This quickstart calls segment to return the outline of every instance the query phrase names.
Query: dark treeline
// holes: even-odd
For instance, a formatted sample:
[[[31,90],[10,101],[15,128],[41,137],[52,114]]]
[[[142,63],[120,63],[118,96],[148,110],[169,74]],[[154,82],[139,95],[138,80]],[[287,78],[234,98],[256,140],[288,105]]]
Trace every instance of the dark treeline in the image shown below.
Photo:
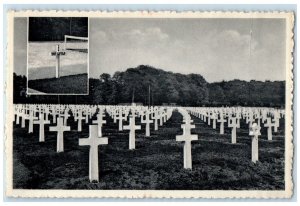
[[[214,106],[229,105],[255,106],[263,106],[280,107],[284,107],[285,103],[285,81],[273,81],[275,82],[268,81],[264,82],[251,80],[250,82],[243,81],[239,80],[235,80],[226,82],[225,81],[214,83],[209,84],[209,95],[210,105]]]
[[[150,105],[161,105],[164,103],[175,103],[182,106],[264,106],[283,107],[285,104],[285,81],[279,81],[271,82],[251,81],[249,82],[237,80],[212,83],[207,83],[205,79],[199,74],[190,74],[186,75],[177,73],[168,72],[148,66],[141,65],[136,68],[130,68],[123,72],[117,72],[112,76],[105,73],[100,75],[99,79],[89,79],[89,95],[73,95],[69,96],[59,95],[36,95],[26,96],[26,77],[14,75],[14,103],[52,103],[75,104],[115,104],[136,102],[148,105],[150,99]],[[74,82],[69,83],[74,85]]]
[[[64,41],[64,35],[71,35],[75,36],[88,37],[88,18],[84,17],[29,17],[29,41]]]

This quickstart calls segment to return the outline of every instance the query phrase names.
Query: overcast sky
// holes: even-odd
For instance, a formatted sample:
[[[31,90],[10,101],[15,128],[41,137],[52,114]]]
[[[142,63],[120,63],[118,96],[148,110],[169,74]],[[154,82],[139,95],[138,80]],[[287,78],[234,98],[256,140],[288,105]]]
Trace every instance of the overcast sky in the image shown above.
[[[90,19],[90,76],[97,77],[103,72],[112,74],[116,71],[123,71],[131,67],[135,67],[141,64],[149,65],[169,71],[184,73],[197,73],[203,75],[208,82],[237,79],[248,80],[285,80],[285,24],[284,20],[278,19],[254,19],[251,23],[251,19]]]
[[[19,75],[26,75],[27,67],[27,18],[15,18],[14,23],[14,72]]]
[[[182,73],[197,73],[203,75],[208,82],[237,79],[248,80],[285,80],[285,22],[281,19],[254,19],[251,24],[251,19],[102,19],[92,18],[89,25],[90,29],[89,37],[90,45],[89,51],[90,55],[90,77],[97,78],[103,73],[112,74],[116,71],[124,71],[128,68],[143,64],[170,71]],[[14,50],[15,54],[15,73],[26,75],[26,59],[27,27],[26,18],[18,18],[15,22]],[[249,34],[252,29],[252,35]]]

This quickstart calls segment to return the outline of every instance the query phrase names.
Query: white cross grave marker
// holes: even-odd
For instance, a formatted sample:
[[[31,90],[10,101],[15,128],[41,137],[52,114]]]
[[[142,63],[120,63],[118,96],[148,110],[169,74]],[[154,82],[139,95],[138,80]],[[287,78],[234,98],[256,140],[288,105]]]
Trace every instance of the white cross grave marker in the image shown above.
[[[129,125],[123,126],[123,129],[128,130],[130,130],[129,137],[129,149],[131,150],[135,149],[135,130],[140,130],[141,128],[141,126],[139,125],[135,125],[135,117],[133,116],[131,116],[129,120]]]
[[[52,109],[52,113],[51,113],[54,125],[56,123],[56,119],[57,113],[56,109],[53,105]]]
[[[213,120],[213,129],[216,129],[216,122],[217,118],[215,113],[214,112],[212,116]]]
[[[38,118],[34,116],[34,112],[32,111],[31,110],[28,118],[29,120],[29,124],[28,133],[33,133],[33,121],[37,119],[38,119]]]
[[[127,120],[126,119],[125,115],[124,117],[122,112],[120,109],[118,116],[116,118],[119,122],[119,131],[122,131],[123,129],[123,120]]]
[[[187,169],[192,169],[192,162],[191,145],[191,141],[199,140],[198,139],[198,135],[192,135],[191,132],[191,128],[195,128],[191,126],[193,125],[188,124],[184,124],[183,126],[182,124],[183,131],[183,135],[177,135],[176,137],[176,141],[184,141],[184,168]]]
[[[105,115],[104,116],[102,112],[100,109],[99,114],[97,114],[97,120],[93,120],[93,123],[99,125],[97,126],[98,130],[98,137],[102,137],[102,125],[106,123],[106,120],[103,120],[103,118]]]
[[[99,170],[98,163],[99,165],[98,158],[98,147],[99,145],[108,144],[108,139],[107,137],[103,137],[99,138],[98,135],[97,129],[97,125],[89,125],[89,137],[87,138],[80,138],[79,141],[79,145],[82,146],[90,146],[89,155],[89,178],[90,182],[95,181],[99,182]]]
[[[69,113],[69,109],[65,109],[63,116],[64,118],[64,124],[66,127],[68,118],[69,117],[71,116],[67,113]]]
[[[253,124],[250,128],[250,130],[249,135],[252,136],[252,162],[256,163],[258,160],[258,136],[261,135],[260,130],[261,129],[259,125],[256,124],[258,123],[253,123]]]
[[[17,110],[15,115],[17,116],[15,117],[16,119],[15,118],[16,124],[17,125],[19,125],[20,116],[23,114],[18,110]]]
[[[49,119],[48,121],[44,119],[44,115],[45,114],[41,113],[39,115],[39,120],[35,120],[34,123],[35,124],[39,124],[39,142],[44,142],[45,140],[45,135],[44,128],[45,124],[50,124],[50,123]]]
[[[223,116],[223,113],[220,113],[220,119],[216,120],[219,122],[220,122],[220,134],[224,134],[224,124],[226,121]]]
[[[61,55],[65,55],[65,52],[64,51],[60,51],[59,49],[59,45],[56,45],[56,51],[51,52],[51,55],[56,57],[56,78],[59,78],[60,76],[60,57]]]
[[[154,130],[158,130],[158,120],[160,117],[158,113],[158,111],[156,111],[152,114],[154,114],[153,118],[154,120]]]
[[[280,115],[277,110],[276,112],[275,110],[273,119],[275,124],[274,125],[274,132],[278,132],[279,123],[280,117]]]
[[[64,126],[63,123],[63,119],[62,117],[58,117],[57,120],[57,126],[55,127],[49,127],[49,131],[57,131],[57,152],[63,152],[64,150],[64,139],[63,132],[66,131],[70,131],[70,126]]]
[[[276,124],[272,123],[271,117],[270,119],[268,116],[267,121],[268,122],[264,124],[265,127],[269,127],[268,128],[267,132],[268,140],[272,140],[272,127]]]
[[[142,117],[141,122],[141,123],[145,123],[146,125],[146,136],[150,136],[150,124],[153,123],[153,120],[150,119],[150,113],[148,110],[145,115],[145,121]]]
[[[26,124],[26,119],[30,118],[29,117],[26,113],[26,109],[25,111],[24,109],[21,115],[22,119],[21,120],[21,128],[25,128]]]
[[[231,132],[231,136],[232,142],[234,145],[236,142],[236,128],[238,128],[238,124],[237,119],[236,117],[231,117],[230,119],[229,117],[228,127],[231,127],[232,128]]]
[[[82,111],[80,110],[79,109],[77,116],[75,116],[75,120],[77,120],[78,124],[78,129],[77,129],[80,133],[82,130],[82,120],[85,119],[82,115]]]
[[[207,117],[208,115],[208,120],[207,121],[209,122],[207,122],[209,126],[211,123],[211,113],[209,111],[208,113]]]

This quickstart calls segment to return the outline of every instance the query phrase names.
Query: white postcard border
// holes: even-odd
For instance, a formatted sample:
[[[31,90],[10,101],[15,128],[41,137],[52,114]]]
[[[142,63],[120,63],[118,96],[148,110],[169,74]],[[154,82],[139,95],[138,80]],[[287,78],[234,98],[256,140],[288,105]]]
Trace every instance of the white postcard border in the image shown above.
[[[291,12],[224,12],[219,11],[197,12],[186,12],[164,11],[157,12],[151,11],[117,11],[113,12],[101,11],[58,11],[54,10],[48,11],[35,11],[28,10],[24,11],[8,11],[8,22],[7,71],[7,77],[5,87],[5,94],[7,98],[7,109],[5,131],[6,177],[6,196],[13,197],[18,197],[39,198],[44,197],[67,198],[290,198],[293,193],[293,189],[292,172],[294,148],[293,142],[293,112],[292,108],[293,104],[293,58],[294,40],[293,42],[294,14]],[[285,110],[286,114],[285,127],[285,190],[187,190],[56,190],[44,189],[46,190],[36,189],[32,190],[28,189],[13,189],[12,179],[13,175],[12,139],[13,123],[13,68],[13,51],[14,17],[62,17],[67,16],[78,17],[101,18],[286,18],[286,103]]]

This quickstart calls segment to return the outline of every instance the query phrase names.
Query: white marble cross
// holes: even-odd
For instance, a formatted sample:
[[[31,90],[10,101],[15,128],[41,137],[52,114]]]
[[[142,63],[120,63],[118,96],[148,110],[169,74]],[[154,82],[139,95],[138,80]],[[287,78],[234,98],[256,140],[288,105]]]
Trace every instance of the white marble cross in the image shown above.
[[[65,109],[63,116],[64,118],[64,124],[66,127],[68,118],[69,117],[71,116],[67,113],[69,113],[69,109]]]
[[[30,111],[28,119],[29,120],[29,124],[28,133],[33,133],[33,121],[39,118],[34,116],[34,112],[32,111]]]
[[[88,124],[89,123],[90,111],[88,109],[84,112],[85,118],[85,123]]]
[[[181,127],[183,130],[183,135],[190,135],[191,133],[191,129],[194,129],[195,127],[196,126],[189,123],[184,123],[186,124],[182,124]]]
[[[154,130],[158,130],[158,119],[160,119],[160,116],[157,110],[156,112],[155,110],[153,118],[154,120]]]
[[[192,135],[191,132],[191,127],[192,129],[194,125],[187,124],[183,124],[185,125],[181,125],[183,129],[183,135],[177,135],[176,137],[176,141],[184,141],[184,168],[187,169],[192,169],[192,162],[191,145],[191,141],[199,140],[198,139],[198,135]]]
[[[19,121],[21,116],[22,116],[22,114],[18,108],[15,113],[15,116],[16,120],[15,118],[16,125],[19,125]]]
[[[203,121],[206,122],[207,122],[207,118],[206,120],[207,115],[204,113],[203,116]]]
[[[90,182],[95,181],[99,182],[99,172],[98,151],[98,147],[99,145],[108,144],[108,139],[107,137],[103,137],[99,138],[98,136],[97,125],[89,125],[89,137],[87,138],[80,138],[79,141],[79,145],[82,146],[90,146],[89,155],[89,178]]]
[[[223,114],[224,113],[220,113],[220,119],[216,120],[219,122],[220,122],[220,134],[224,134],[224,124],[226,121],[226,119],[224,119]]]
[[[217,118],[215,113],[214,112],[212,116],[213,122],[213,129],[216,129],[216,122]]]
[[[146,136],[150,136],[150,124],[153,123],[153,120],[150,119],[150,112],[148,111],[147,110],[144,116],[145,116],[145,121],[142,117],[141,122],[142,123],[146,124]]]
[[[98,137],[102,137],[102,125],[106,123],[106,122],[107,121],[102,118],[106,116],[102,113],[101,109],[99,112],[99,114],[97,114],[97,120],[93,120],[93,124],[97,124],[98,126],[97,125],[98,131]]]
[[[53,106],[52,109],[51,115],[52,115],[54,125],[56,123],[56,119],[57,113],[55,106]]]
[[[249,135],[252,136],[252,162],[256,163],[257,162],[259,158],[258,157],[258,136],[261,135],[260,130],[261,129],[260,126],[255,123],[253,123],[253,124],[250,128],[250,130]]]
[[[135,149],[135,130],[140,130],[141,128],[141,126],[140,125],[136,125],[135,122],[135,117],[133,116],[131,116],[129,120],[129,125],[123,126],[123,129],[128,130],[130,130],[129,135],[129,148],[130,150]]]
[[[26,119],[30,118],[29,117],[29,116],[30,115],[26,114],[26,110],[23,110],[22,114],[21,115],[22,119],[21,120],[21,128],[25,128],[26,124]]]
[[[235,117],[230,117],[228,123],[228,127],[231,127],[232,128],[231,133],[231,137],[233,145],[234,144],[236,143],[236,128],[239,128],[238,121],[237,123],[237,118]]]
[[[191,115],[185,114],[183,114],[183,121],[185,124],[189,124],[193,123],[193,121],[190,116]]]
[[[241,118],[241,113],[237,112],[236,115],[238,128],[240,128],[240,120],[242,117]]]
[[[57,131],[57,152],[63,152],[64,150],[64,139],[63,132],[66,131],[70,131],[70,126],[64,126],[63,123],[63,119],[62,117],[58,117],[57,120],[57,126],[55,127],[49,127],[49,131]]]
[[[65,52],[64,51],[60,51],[59,46],[60,45],[56,45],[56,51],[51,52],[51,56],[55,56],[56,58],[56,78],[59,78],[60,76],[60,56],[65,55]]]
[[[280,115],[278,111],[276,111],[275,110],[273,119],[275,124],[274,125],[274,132],[278,132],[279,123],[280,119]]]
[[[77,129],[79,132],[82,131],[82,120],[85,119],[82,115],[82,111],[80,109],[75,117],[76,122],[77,120],[78,125],[78,129]]]
[[[162,126],[163,124],[163,120],[164,110],[161,108],[159,111],[159,125]]]
[[[50,112],[48,107],[45,107],[44,111],[45,115],[45,120],[48,121],[48,117]]]
[[[118,116],[116,118],[119,122],[119,131],[122,131],[123,129],[123,120],[124,120],[128,119],[124,116],[123,115],[122,111],[120,109]]]
[[[271,119],[269,116],[267,119],[267,123],[264,124],[264,127],[268,127],[267,133],[268,139],[268,140],[272,140],[272,127],[275,126],[274,122],[273,124]]]
[[[113,117],[113,122],[116,123],[117,123],[117,111],[115,110],[114,109],[111,113],[112,119]]]
[[[250,128],[251,126],[253,121],[254,121],[253,117],[253,113],[254,112],[250,111],[247,116],[246,121],[247,124],[248,122],[249,126]]]
[[[208,117],[207,122],[209,126],[211,123],[211,113],[209,111],[207,117]]]
[[[35,120],[34,123],[35,124],[39,124],[39,142],[44,142],[45,140],[45,136],[44,127],[46,124],[50,124],[50,121],[49,120],[45,120],[44,117],[44,113],[40,113],[39,116],[39,120]]]

